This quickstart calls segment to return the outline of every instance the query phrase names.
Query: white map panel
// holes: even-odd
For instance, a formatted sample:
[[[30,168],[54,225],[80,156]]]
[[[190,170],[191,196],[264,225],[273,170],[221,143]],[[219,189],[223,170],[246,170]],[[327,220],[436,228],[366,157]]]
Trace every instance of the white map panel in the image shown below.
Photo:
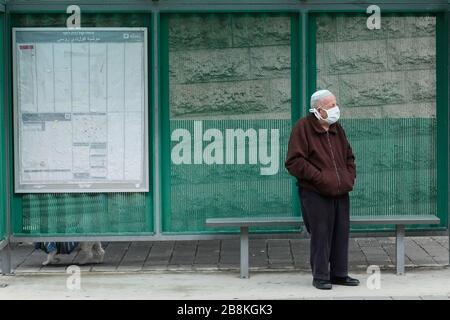
[[[14,33],[15,136],[15,180],[16,192],[28,193],[39,192],[87,192],[148,191],[147,122],[146,100],[147,58],[147,33],[145,28],[88,28],[73,30],[58,28],[15,28]]]

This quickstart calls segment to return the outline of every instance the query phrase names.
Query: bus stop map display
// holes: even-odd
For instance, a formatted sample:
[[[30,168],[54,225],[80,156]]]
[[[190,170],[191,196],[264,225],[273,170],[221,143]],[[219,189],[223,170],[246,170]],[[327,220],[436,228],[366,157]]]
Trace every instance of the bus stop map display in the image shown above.
[[[147,28],[87,28],[77,29],[55,28],[14,28],[13,32],[14,50],[13,54],[14,78],[14,108],[15,128],[14,133],[15,191],[19,193],[50,192],[125,192],[148,191],[147,112]]]

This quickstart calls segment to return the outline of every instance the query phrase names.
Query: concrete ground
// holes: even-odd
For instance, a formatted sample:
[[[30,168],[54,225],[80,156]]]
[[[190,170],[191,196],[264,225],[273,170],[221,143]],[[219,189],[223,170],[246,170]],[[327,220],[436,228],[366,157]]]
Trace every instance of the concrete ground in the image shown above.
[[[367,285],[368,274],[357,272],[351,274],[361,280],[361,285],[357,287],[334,286],[332,290],[318,290],[311,286],[311,276],[304,272],[254,272],[249,279],[240,279],[236,273],[228,271],[220,272],[162,272],[158,271],[133,273],[127,272],[102,273],[92,272],[82,273],[80,280],[80,289],[71,290],[67,288],[68,275],[62,274],[41,274],[6,276],[0,277],[0,300],[9,299],[156,299],[172,299],[201,300],[206,299],[221,300],[230,299],[350,299],[375,299],[379,300],[402,299],[415,300],[438,299],[450,300],[450,268],[435,270],[416,270],[410,271],[403,276],[397,276],[391,272],[381,273],[380,289],[369,289]]]
[[[251,279],[239,279],[239,248],[237,240],[179,241],[153,242],[113,242],[104,244],[106,252],[104,263],[81,265],[80,289],[70,290],[66,284],[75,278],[66,272],[66,268],[81,261],[81,253],[75,252],[70,255],[64,255],[57,265],[41,267],[46,255],[29,244],[14,244],[12,252],[13,276],[0,276],[0,299],[34,299],[38,298],[61,299],[403,299],[450,299],[450,270],[448,266],[448,237],[407,237],[406,242],[406,275],[400,276],[395,275],[395,238],[387,237],[371,238],[352,238],[350,242],[349,259],[350,274],[362,280],[359,287],[334,286],[332,291],[320,291],[311,286],[311,277],[309,265],[309,239],[278,240],[254,239],[250,240],[251,270]],[[377,265],[380,269],[380,289],[376,288],[377,275],[367,274],[367,267],[371,265]]]

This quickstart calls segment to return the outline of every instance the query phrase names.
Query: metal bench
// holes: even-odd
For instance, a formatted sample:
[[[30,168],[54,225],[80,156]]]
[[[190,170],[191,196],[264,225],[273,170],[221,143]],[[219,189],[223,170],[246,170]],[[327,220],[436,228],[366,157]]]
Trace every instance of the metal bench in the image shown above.
[[[252,218],[212,218],[206,219],[206,225],[210,227],[240,227],[240,278],[249,278],[249,227],[279,226],[300,226],[304,223],[301,217],[274,217]]]
[[[209,218],[205,220],[208,227],[240,227],[240,278],[249,278],[249,227],[255,227],[278,226],[299,226],[303,224],[302,217],[257,217],[253,218],[249,217],[241,218],[243,217],[230,218]],[[399,215],[395,216],[352,216],[350,220],[351,224],[392,224],[396,226],[396,266],[397,274],[403,274],[405,270],[405,246],[404,242],[405,232],[405,225],[414,224],[439,224],[441,220],[437,217],[432,215],[410,216]]]
[[[404,242],[405,234],[405,225],[414,224],[439,224],[440,220],[437,216],[431,215],[425,215],[415,216],[411,215],[407,216],[403,215],[396,215],[392,216],[352,216],[349,221],[353,224],[392,224],[396,226],[396,271],[398,275],[405,273],[405,246]]]

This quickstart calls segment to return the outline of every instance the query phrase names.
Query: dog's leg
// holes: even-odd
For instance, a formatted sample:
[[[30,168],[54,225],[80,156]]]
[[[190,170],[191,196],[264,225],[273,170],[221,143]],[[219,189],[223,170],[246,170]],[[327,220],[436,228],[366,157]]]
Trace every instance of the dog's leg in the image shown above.
[[[97,259],[98,264],[99,263],[102,263],[104,259],[105,252],[101,245],[101,242],[95,242],[93,246],[93,250]]]
[[[80,260],[80,264],[85,264],[93,258],[92,246],[92,242],[83,242],[81,243],[80,244],[81,251],[84,255],[84,257]]]
[[[55,251],[53,251],[47,254],[47,260],[42,263],[42,265],[46,266],[47,265],[55,263],[56,263],[60,260],[57,258],[55,258],[56,253],[58,253]]]

